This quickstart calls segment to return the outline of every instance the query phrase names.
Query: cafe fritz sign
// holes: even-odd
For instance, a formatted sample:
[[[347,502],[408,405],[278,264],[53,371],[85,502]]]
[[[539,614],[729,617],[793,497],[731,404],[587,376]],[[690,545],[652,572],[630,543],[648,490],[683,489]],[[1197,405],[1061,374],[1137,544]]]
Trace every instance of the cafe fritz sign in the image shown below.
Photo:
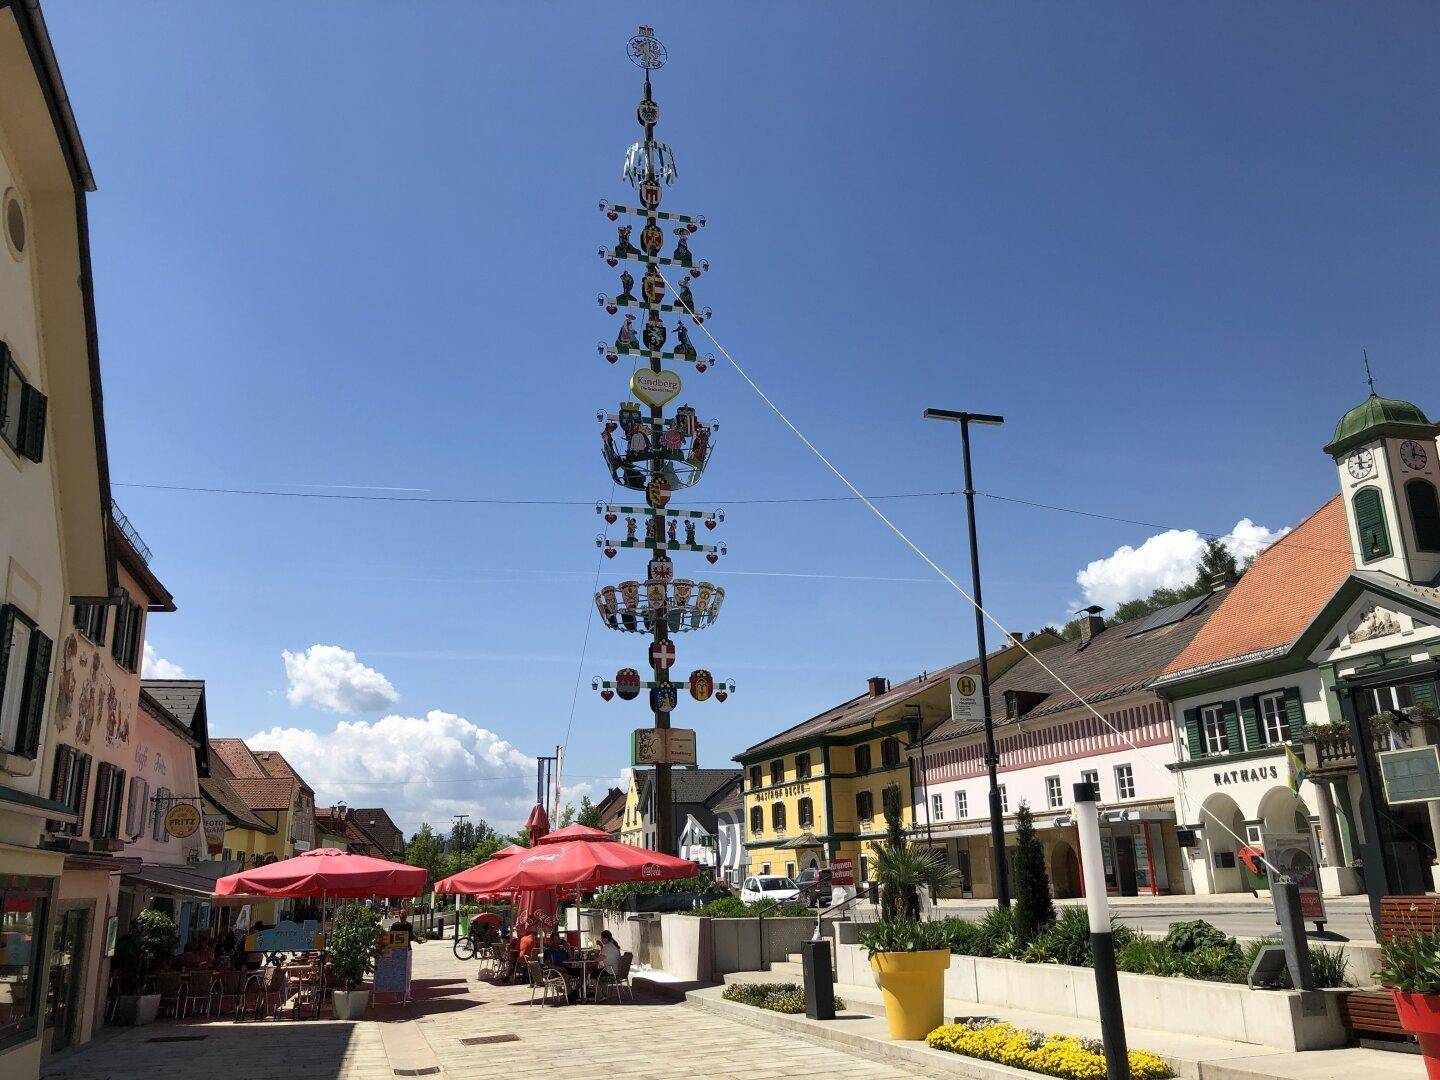
[[[192,836],[199,830],[201,823],[201,814],[196,807],[188,803],[176,803],[167,812],[164,819],[165,829],[169,836],[178,839],[184,839]]]

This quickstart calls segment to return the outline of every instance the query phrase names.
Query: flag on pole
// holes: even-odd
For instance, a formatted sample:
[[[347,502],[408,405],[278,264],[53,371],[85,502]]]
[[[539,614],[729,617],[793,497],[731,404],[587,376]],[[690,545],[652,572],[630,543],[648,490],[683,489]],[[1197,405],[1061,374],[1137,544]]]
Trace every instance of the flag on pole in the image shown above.
[[[1292,793],[1298,795],[1301,784],[1307,777],[1307,771],[1303,761],[1287,743],[1285,749],[1288,777],[1288,786]]]

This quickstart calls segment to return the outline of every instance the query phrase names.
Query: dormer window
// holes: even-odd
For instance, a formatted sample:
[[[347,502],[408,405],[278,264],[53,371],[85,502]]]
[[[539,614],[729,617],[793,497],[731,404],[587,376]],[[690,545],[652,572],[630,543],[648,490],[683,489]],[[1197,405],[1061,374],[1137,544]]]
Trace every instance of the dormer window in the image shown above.
[[[1374,486],[1362,488],[1352,498],[1352,505],[1362,561],[1368,563],[1387,557],[1392,553],[1380,490]]]

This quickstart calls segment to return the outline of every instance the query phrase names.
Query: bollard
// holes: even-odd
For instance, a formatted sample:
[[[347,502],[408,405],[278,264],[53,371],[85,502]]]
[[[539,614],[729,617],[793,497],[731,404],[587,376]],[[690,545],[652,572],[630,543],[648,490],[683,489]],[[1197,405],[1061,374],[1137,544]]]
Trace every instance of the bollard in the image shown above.
[[[1074,813],[1081,851],[1082,868],[1093,956],[1099,1016],[1108,1080],[1130,1080],[1129,1060],[1103,864],[1103,857],[1097,810],[1098,790],[1096,785],[1087,782],[1074,785]]]
[[[822,938],[817,940],[808,940],[802,943],[803,982],[807,1017],[811,1019],[824,1020],[835,1019],[834,981],[829,939]]]
[[[1271,882],[1272,896],[1281,930],[1284,949],[1293,989],[1309,991],[1316,989],[1310,957],[1308,941],[1305,932],[1298,884],[1283,882]]]

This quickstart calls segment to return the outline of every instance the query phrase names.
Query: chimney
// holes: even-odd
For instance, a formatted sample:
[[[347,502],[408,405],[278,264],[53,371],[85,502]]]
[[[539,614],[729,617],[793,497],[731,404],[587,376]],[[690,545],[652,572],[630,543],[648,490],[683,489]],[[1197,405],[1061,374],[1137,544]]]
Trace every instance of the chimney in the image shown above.
[[[1076,613],[1080,618],[1080,640],[1082,644],[1087,644],[1104,630],[1104,620],[1099,613],[1104,609],[1098,605],[1092,605]]]
[[[1212,592],[1219,592],[1226,588],[1235,584],[1238,580],[1236,574],[1228,568],[1211,575],[1210,582]]]
[[[889,691],[889,684],[886,678],[879,676],[872,676],[867,681],[869,697],[877,698]]]

